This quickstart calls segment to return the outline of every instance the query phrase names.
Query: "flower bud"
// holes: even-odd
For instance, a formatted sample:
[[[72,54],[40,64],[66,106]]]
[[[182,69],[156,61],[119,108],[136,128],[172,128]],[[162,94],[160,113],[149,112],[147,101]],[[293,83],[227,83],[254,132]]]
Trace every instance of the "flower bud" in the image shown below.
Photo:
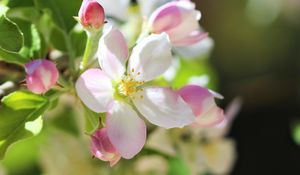
[[[79,19],[82,26],[86,28],[89,27],[94,29],[98,29],[103,26],[105,18],[105,15],[103,7],[95,0],[83,0],[79,13]]]
[[[214,100],[214,98],[223,98],[221,95],[200,86],[194,85],[187,85],[179,90],[178,93],[182,98],[191,108],[193,112],[196,117],[196,121],[193,126],[210,127],[215,126],[220,123],[224,120],[224,117],[223,110],[217,106]]]
[[[26,80],[27,88],[31,91],[37,94],[41,94],[46,92],[53,87],[56,83],[58,79],[59,75],[59,73],[54,63],[50,61],[42,59],[38,59],[30,62],[25,65],[26,76]]]
[[[156,33],[156,34],[165,32],[168,34],[173,45],[178,46],[182,46],[191,45],[196,43],[207,37],[207,33],[201,32],[200,27],[198,23],[201,17],[201,12],[195,9],[195,4],[188,0],[182,0],[180,1],[176,1],[170,2],[162,6],[153,12],[149,19],[149,25],[151,32]]]
[[[119,153],[116,150],[109,139],[107,133],[107,129],[105,128],[103,128],[98,130],[90,137],[92,138],[91,151],[93,155],[101,160],[110,162],[110,166],[114,166],[120,159],[121,157]]]

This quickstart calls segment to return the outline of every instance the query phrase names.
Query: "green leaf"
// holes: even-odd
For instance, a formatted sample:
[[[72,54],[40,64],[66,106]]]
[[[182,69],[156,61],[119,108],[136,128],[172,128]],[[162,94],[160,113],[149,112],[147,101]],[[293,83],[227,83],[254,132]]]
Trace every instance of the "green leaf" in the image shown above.
[[[86,107],[84,105],[84,113],[86,124],[86,132],[89,134],[91,134],[99,128],[100,120],[100,114],[96,113],[92,111]]]
[[[24,57],[18,53],[12,52],[7,51],[1,48],[0,49],[0,60],[7,62],[21,65],[22,65],[29,61],[28,60],[29,58]]]
[[[0,143],[1,141],[0,148],[0,159],[3,159],[5,153],[8,147],[15,142],[33,135],[33,134],[37,134],[40,129],[40,121],[36,120],[39,117],[46,111],[49,105],[48,99],[39,95],[33,94],[29,92],[23,91],[17,91],[7,96],[2,99],[2,105],[0,108]]]
[[[77,31],[79,30],[72,30],[70,34],[71,41],[74,52],[75,50],[75,55],[76,57],[81,56],[83,56],[84,52],[86,46],[87,38],[85,31],[83,30]]]
[[[41,15],[37,8],[31,7],[19,7],[17,8],[13,8],[8,10],[6,14],[7,17],[11,19],[12,18],[17,18],[31,22],[35,23],[36,21],[37,23],[40,18]]]
[[[78,0],[67,1],[59,0],[34,0],[34,1],[36,5],[39,9],[46,9],[51,12],[51,14],[52,18],[55,23],[55,24],[68,33],[75,25],[77,23],[73,18],[73,16],[77,16],[82,1]]]
[[[30,58],[41,58],[45,57],[47,50],[46,44],[45,41],[41,35],[38,31],[36,25],[35,25],[28,21],[18,18],[12,18],[12,19],[19,27],[23,34],[24,38],[24,45],[20,51],[19,54],[28,59],[28,62]]]
[[[56,27],[55,26],[51,32],[50,37],[50,41],[52,45],[54,48],[63,52],[67,52],[67,43],[66,39],[64,35],[64,32],[60,29]]]
[[[188,167],[184,161],[183,162],[182,158],[178,157],[173,157],[169,158],[169,170],[168,175],[186,175],[190,174],[189,168]]]
[[[7,6],[11,8],[22,7],[27,7],[32,6],[34,5],[33,0],[9,0]]]
[[[21,31],[18,26],[3,15],[0,18],[0,48],[10,52],[17,52],[22,48],[24,39],[22,34]]]
[[[8,107],[14,110],[31,109],[35,108],[35,107],[40,105],[40,104],[45,102],[45,98],[39,95],[36,95],[29,92],[21,91],[17,91],[7,96],[2,99],[2,103]]]

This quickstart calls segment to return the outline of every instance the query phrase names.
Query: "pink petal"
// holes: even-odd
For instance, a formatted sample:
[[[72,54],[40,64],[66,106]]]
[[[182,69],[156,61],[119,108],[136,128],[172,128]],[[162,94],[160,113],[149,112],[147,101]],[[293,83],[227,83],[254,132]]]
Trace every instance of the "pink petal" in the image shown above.
[[[78,95],[85,105],[89,108],[95,112],[105,112],[109,109],[113,102],[113,89],[111,81],[104,72],[99,69],[90,69],[86,71],[78,78],[78,79],[76,83],[76,90]]]
[[[124,74],[125,70],[125,66],[128,56],[128,47],[126,43],[125,39],[123,35],[118,29],[111,26],[110,26],[100,40],[99,45],[98,56],[98,60],[101,67],[104,72],[113,79],[115,79],[119,78]]]
[[[141,81],[147,81],[152,80],[158,76],[162,74],[168,69],[172,62],[171,45],[168,38],[167,34],[164,33],[159,35],[154,34],[141,40],[133,50],[132,54],[129,60],[128,73],[132,75],[136,80]]]
[[[137,93],[133,101],[139,112],[147,119],[152,123],[159,126],[166,128],[183,127],[192,123],[195,121],[195,117],[191,109],[187,103],[174,91],[172,89],[168,88],[152,87],[154,88],[146,88],[143,92]]]
[[[145,143],[146,139],[146,126],[143,120],[139,118],[136,112],[127,104],[119,102],[116,102],[112,108],[107,115],[107,119],[106,124],[109,138],[114,146],[118,151],[123,158],[130,159],[135,156],[139,152],[140,152]]]
[[[173,41],[173,44],[177,46],[183,46],[192,45],[197,43],[207,38],[208,37],[208,33],[204,33],[199,31],[194,31],[184,38],[180,40],[177,40]]]
[[[98,130],[90,137],[92,138],[91,149],[93,155],[98,158],[104,161],[109,161],[111,166],[113,166],[119,161],[121,157],[119,153],[116,150],[109,139],[107,133],[107,129],[105,128],[103,128]]]
[[[197,42],[196,35],[192,33],[199,30],[199,26],[198,22],[201,17],[200,11],[195,10],[195,4],[190,1],[174,1],[176,2],[171,2],[164,5],[157,9],[151,16],[149,20],[150,25],[152,29],[152,32],[156,33],[160,33],[165,32],[168,34],[173,45],[178,45],[188,44],[192,43],[193,44]],[[194,42],[185,40],[190,40],[195,35]],[[182,41],[182,43],[179,42]]]
[[[223,121],[224,117],[223,110],[217,107],[217,106],[214,100],[214,94],[209,91],[208,89],[195,85],[188,85],[179,90],[178,93],[184,100],[185,102],[189,104],[194,113],[197,118],[196,119],[196,123],[197,125],[206,127],[215,125]]]
[[[168,3],[154,11],[149,20],[149,22],[151,25],[153,32],[157,33],[161,33],[165,31],[169,30],[179,25],[182,21],[180,10],[177,5],[179,3],[177,2],[170,2],[172,3]]]

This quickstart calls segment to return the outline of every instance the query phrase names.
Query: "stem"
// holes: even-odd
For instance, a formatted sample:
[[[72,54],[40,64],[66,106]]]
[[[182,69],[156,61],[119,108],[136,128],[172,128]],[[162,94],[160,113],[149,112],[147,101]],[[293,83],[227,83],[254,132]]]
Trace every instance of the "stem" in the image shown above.
[[[90,60],[93,59],[96,53],[98,48],[98,44],[101,34],[101,32],[87,32],[88,37],[87,40],[86,46],[83,58],[80,64],[80,73],[84,72],[86,69]]]

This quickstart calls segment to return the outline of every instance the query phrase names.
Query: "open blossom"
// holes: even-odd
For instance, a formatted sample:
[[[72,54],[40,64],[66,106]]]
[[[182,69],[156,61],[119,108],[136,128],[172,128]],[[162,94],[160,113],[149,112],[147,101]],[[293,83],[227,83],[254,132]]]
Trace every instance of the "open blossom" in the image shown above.
[[[176,92],[169,88],[159,87],[147,87],[147,82],[152,80],[166,71],[166,69],[170,66],[172,58],[171,51],[171,46],[167,34],[151,35],[142,40],[135,46],[129,59],[128,58],[129,51],[123,35],[120,31],[113,27],[110,27],[100,40],[98,57],[100,65],[102,69],[89,69],[80,76],[76,83],[76,90],[78,95],[86,106],[96,112],[106,112],[107,116],[106,125],[108,137],[112,144],[123,158],[129,159],[136,155],[142,148],[145,143],[146,135],[146,126],[144,122],[138,115],[137,111],[153,124],[166,128],[182,127],[190,124],[195,121],[195,117],[190,107]],[[126,69],[126,61],[128,61],[128,65]]]
[[[79,16],[80,23],[81,23],[83,27],[90,27],[96,29],[97,29],[103,26],[105,18],[105,15],[103,7],[95,0],[83,0],[78,16]]]
[[[175,1],[167,3],[159,8],[153,12],[149,19],[149,23],[151,32],[158,34],[164,32],[168,34],[173,45],[178,46],[182,46],[191,45],[196,43],[202,40],[207,37],[207,33],[201,32],[200,27],[198,23],[201,17],[201,13],[195,9],[195,4],[188,0],[181,0],[179,1]]]
[[[222,109],[217,106],[214,100],[215,97],[219,98],[223,98],[220,95],[208,90],[208,89],[195,85],[189,85],[180,89],[178,92],[185,102],[189,104],[193,111],[196,117],[195,127],[196,126],[209,127],[218,124],[224,120],[224,113]]]
[[[104,161],[109,161],[111,166],[115,165],[120,159],[121,157],[119,153],[116,150],[110,141],[107,134],[107,129],[105,128],[104,128],[97,130],[91,137],[92,141],[91,150],[93,155],[98,158]]]
[[[38,59],[30,62],[25,65],[26,77],[26,82],[27,88],[31,91],[35,93],[40,94],[44,93],[51,89],[56,83],[58,79],[59,75],[59,73],[54,63],[50,61],[42,59]]]

